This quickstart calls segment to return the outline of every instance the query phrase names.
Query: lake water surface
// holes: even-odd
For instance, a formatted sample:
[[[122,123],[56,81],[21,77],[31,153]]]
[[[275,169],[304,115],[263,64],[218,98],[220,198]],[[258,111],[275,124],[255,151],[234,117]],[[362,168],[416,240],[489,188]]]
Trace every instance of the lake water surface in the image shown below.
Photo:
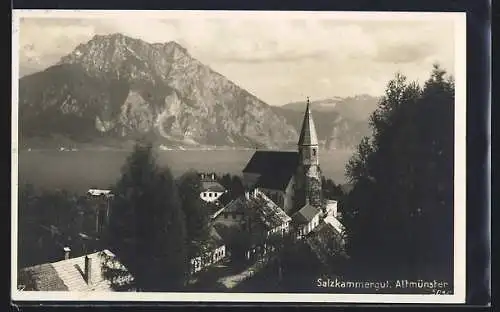
[[[84,194],[90,187],[106,188],[115,183],[119,177],[121,168],[130,152],[126,151],[99,150],[61,151],[52,151],[34,150],[30,151],[20,151],[18,162],[18,184],[30,183],[37,187],[48,189],[60,188]],[[159,166],[168,166],[174,175],[178,176],[190,169],[209,172],[239,174],[253,154],[253,150],[171,150],[157,152]],[[323,173],[326,177],[331,178],[337,183],[345,183],[344,172],[345,165],[353,151],[344,150],[320,151],[320,160]]]

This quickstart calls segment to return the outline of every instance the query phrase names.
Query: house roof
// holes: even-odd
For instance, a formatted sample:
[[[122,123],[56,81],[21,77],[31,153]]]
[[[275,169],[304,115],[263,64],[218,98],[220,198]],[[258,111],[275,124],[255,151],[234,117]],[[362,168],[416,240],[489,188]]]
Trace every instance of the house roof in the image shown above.
[[[332,216],[327,216],[324,220],[325,224],[328,225],[336,230],[339,234],[343,233],[345,229],[342,223],[336,218]]]
[[[89,286],[86,281],[84,272],[85,270],[85,256],[78,257],[51,263],[43,264],[21,269],[19,275],[21,279],[18,284],[32,285],[33,290],[46,291],[112,291],[111,282],[103,278],[102,273],[105,269],[105,258],[115,259],[115,255],[108,250],[103,251],[96,252],[87,256],[91,259],[92,265],[92,282]],[[113,266],[126,270],[118,261]],[[130,282],[133,278],[130,276],[123,281]]]
[[[226,191],[225,190],[225,189],[221,184],[216,181],[202,181],[201,183],[202,187],[202,191],[222,192]]]
[[[245,196],[243,195],[242,195],[237,198],[229,203],[229,204],[225,206],[224,211],[230,213],[244,213],[247,204],[245,200]]]
[[[284,190],[295,173],[299,162],[298,152],[265,151],[256,151],[243,170],[244,173],[253,173],[261,175],[256,185],[262,188],[277,189]]]
[[[311,111],[310,110],[310,104],[308,98],[306,109],[304,116],[303,122],[298,144],[300,146],[305,146],[318,145],[318,140],[316,131]]]
[[[290,221],[291,219],[283,210],[270,199],[262,193],[258,193],[256,196],[252,196],[249,203],[255,210],[260,219],[265,227],[270,230],[275,228],[285,223]]]
[[[310,205],[311,204],[307,204],[303,207],[292,216],[292,218],[296,224],[306,224],[313,220],[314,217],[320,213],[320,211],[316,208],[315,207]]]
[[[338,244],[334,243],[343,237],[338,230],[340,222],[333,217],[329,216],[315,229],[311,233],[306,239],[307,243],[320,260],[324,263],[328,263],[329,259],[339,254],[340,250]]]
[[[49,263],[37,265],[23,269],[19,272],[18,279],[18,285],[25,287],[24,290],[31,291],[29,290],[42,291],[67,291],[69,290],[62,279],[60,278],[52,264]]]

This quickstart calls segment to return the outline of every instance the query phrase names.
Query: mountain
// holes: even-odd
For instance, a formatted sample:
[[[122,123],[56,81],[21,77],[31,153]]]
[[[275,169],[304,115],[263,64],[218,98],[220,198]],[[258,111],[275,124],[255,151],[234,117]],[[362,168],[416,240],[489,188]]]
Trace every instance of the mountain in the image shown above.
[[[353,148],[359,143],[363,136],[369,135],[370,131],[368,119],[377,106],[379,98],[368,95],[358,95],[353,97],[337,97],[315,101],[311,101],[311,108],[315,123],[318,137],[324,148],[328,149],[339,148]],[[289,103],[279,107],[273,107],[276,113],[285,117],[288,123],[294,126],[296,131],[300,131],[304,111],[305,109],[306,101]]]
[[[376,108],[380,98],[365,94],[348,97],[335,97],[321,100],[311,101],[311,109],[320,113],[327,112],[336,112],[346,118],[359,121],[367,121],[370,115]],[[305,101],[294,102],[283,105],[281,108],[300,112],[304,112]]]
[[[336,105],[344,100],[344,98],[340,97],[333,97],[333,98],[311,101],[311,107],[318,111],[322,112],[327,111],[331,111],[335,110]],[[294,102],[286,104],[280,107],[282,108],[299,112],[303,112],[304,110],[305,105],[305,101],[301,101],[297,102]]]
[[[101,144],[130,141],[139,136],[149,136],[158,144],[169,146],[216,146],[282,148],[296,144],[298,134],[296,128],[289,124],[285,116],[279,114],[270,106],[191,56],[186,49],[174,42],[152,44],[119,34],[101,36],[96,35],[88,43],[78,45],[73,52],[61,58],[59,62],[43,71],[22,77],[19,82],[19,119],[21,143],[52,140],[81,143],[97,142]]]

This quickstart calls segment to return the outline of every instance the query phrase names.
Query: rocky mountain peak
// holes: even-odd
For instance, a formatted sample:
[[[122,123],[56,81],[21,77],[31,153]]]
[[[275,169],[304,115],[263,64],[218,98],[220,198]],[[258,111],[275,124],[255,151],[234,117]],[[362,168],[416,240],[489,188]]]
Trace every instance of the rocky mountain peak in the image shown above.
[[[126,138],[136,133],[150,133],[163,143],[185,145],[208,145],[277,147],[297,142],[298,135],[295,129],[287,123],[285,117],[277,115],[267,104],[202,63],[190,56],[186,49],[174,41],[150,44],[142,40],[116,33],[107,35],[97,35],[87,42],[76,47],[74,51],[63,57],[57,65],[43,72],[43,77],[38,76],[37,83],[44,82],[45,86],[29,86],[34,80],[27,77],[20,82],[26,91],[21,100],[26,106],[43,108],[44,112],[48,111],[57,118],[67,119],[74,112],[78,112],[77,120],[85,117],[85,122],[79,127],[85,127],[90,135]],[[36,122],[39,127],[43,126],[46,132],[66,132],[54,125]],[[37,129],[31,129],[31,133],[37,133]],[[65,70],[56,69],[64,65]],[[33,118],[40,114],[29,114]],[[43,104],[36,104],[42,98]]]

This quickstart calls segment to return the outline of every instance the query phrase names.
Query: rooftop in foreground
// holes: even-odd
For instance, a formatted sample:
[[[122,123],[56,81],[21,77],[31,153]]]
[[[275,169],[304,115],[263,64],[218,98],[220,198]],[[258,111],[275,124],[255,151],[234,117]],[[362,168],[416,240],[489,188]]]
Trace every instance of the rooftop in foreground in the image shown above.
[[[91,283],[87,283],[85,272],[85,256],[78,257],[51,263],[42,264],[26,268],[20,270],[18,277],[18,285],[27,291],[103,291],[115,291],[111,282],[103,277],[103,273],[106,267],[112,267],[126,271],[125,267],[117,261],[115,255],[108,250],[104,250],[87,255],[90,259],[91,263]],[[133,277],[130,275],[121,280],[121,283],[125,284],[132,281]],[[109,259],[112,262],[105,262]]]

